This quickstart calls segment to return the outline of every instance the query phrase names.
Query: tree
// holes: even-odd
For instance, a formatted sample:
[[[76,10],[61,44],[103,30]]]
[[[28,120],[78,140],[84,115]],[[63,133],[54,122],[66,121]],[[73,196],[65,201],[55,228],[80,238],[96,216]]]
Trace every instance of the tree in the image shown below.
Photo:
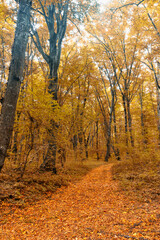
[[[0,127],[0,133],[1,131],[0,138],[0,172],[2,168],[3,167],[6,155],[7,150],[9,145],[12,134],[13,128],[16,109],[17,101],[19,94],[20,87],[23,80],[23,72],[25,61],[25,53],[29,35],[30,21],[30,14],[32,1],[28,0],[20,0],[19,3],[19,8],[17,18],[17,24],[15,34],[14,42],[12,48],[12,57],[10,65],[8,80],[7,88],[5,94],[4,101],[1,112]]]
[[[42,57],[45,62],[46,62],[49,69],[49,73],[48,75],[49,81],[48,92],[52,95],[53,103],[53,113],[54,111],[54,101],[56,102],[58,99],[58,72],[60,61],[62,45],[62,42],[65,36],[67,25],[67,21],[69,18],[73,24],[75,19],[79,21],[82,21],[89,11],[92,11],[97,8],[97,4],[95,0],[92,4],[89,0],[85,1],[80,1],[76,2],[67,0],[63,1],[54,1],[51,3],[47,1],[38,0],[40,10],[37,11],[38,14],[44,18],[45,22],[42,23],[46,29],[46,35],[50,40],[44,39],[40,39],[41,32],[37,30],[32,24],[31,27],[31,35],[34,43]],[[55,132],[57,131],[58,125],[54,122],[52,122],[52,128],[48,132],[50,136],[48,151],[46,158],[40,168],[46,170],[51,170],[56,174],[56,169],[55,165],[56,159],[56,152],[57,146]]]
[[[7,65],[9,64],[10,60],[12,41],[12,37],[14,34],[14,23],[12,19],[13,17],[13,12],[10,8],[6,3],[7,2],[3,1],[0,4],[0,16],[1,20],[0,25],[0,102],[3,103],[4,93],[5,91],[6,79],[8,75],[8,70]]]
[[[158,124],[159,138],[159,146],[160,144],[160,64],[158,61],[158,67],[157,82],[157,105],[158,119]]]
[[[152,53],[152,58],[150,53],[148,59],[147,57],[147,62],[148,63],[144,62],[149,69],[154,73],[155,80],[157,91],[157,114],[158,122],[159,140],[160,143],[160,112],[159,108],[160,102],[159,98],[160,92],[159,76],[156,72],[155,66],[154,62],[156,62],[158,66],[157,68],[159,69],[159,61],[157,61],[157,57],[159,60],[159,47],[158,47],[160,40],[159,20],[160,8],[159,1],[157,0],[153,1],[153,0],[148,1],[144,0],[132,1],[131,2],[127,0],[124,4],[119,5],[121,6],[111,8],[110,10],[114,13],[119,10],[121,10],[128,7],[134,6],[138,7],[138,19],[136,15],[135,14],[134,19],[135,23],[141,31],[145,31],[144,35],[145,41],[143,44],[147,45],[146,46],[148,53],[150,48],[154,53]],[[152,33],[152,37],[151,34],[146,33],[146,29],[149,33],[149,29]],[[156,47],[156,52],[155,49],[155,45]],[[145,56],[146,58],[146,53]]]

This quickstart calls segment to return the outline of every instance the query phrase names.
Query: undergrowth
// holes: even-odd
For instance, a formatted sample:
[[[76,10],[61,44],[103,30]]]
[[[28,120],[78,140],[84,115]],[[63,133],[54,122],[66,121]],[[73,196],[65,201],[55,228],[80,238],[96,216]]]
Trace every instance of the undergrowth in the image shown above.
[[[72,161],[67,163],[64,168],[58,167],[57,170],[57,175],[53,174],[50,172],[45,172],[41,173],[38,171],[26,171],[22,179],[19,179],[19,173],[17,169],[13,170],[14,169],[7,170],[7,172],[3,172],[0,176],[0,202],[9,202],[9,203],[22,208],[26,206],[27,203],[32,204],[36,201],[42,200],[44,198],[49,197],[59,188],[63,186],[68,186],[70,183],[78,181],[90,171],[90,170],[103,164],[103,162],[97,161],[88,161],[81,163],[76,163]]]
[[[121,189],[125,191],[127,195],[132,197],[135,196],[138,200],[146,202],[154,200],[157,200],[160,196],[160,152],[159,150],[155,151],[153,150],[151,151],[147,151],[139,153],[134,153],[132,154],[122,161],[113,165],[112,169],[113,179],[118,180],[119,180],[120,185]]]

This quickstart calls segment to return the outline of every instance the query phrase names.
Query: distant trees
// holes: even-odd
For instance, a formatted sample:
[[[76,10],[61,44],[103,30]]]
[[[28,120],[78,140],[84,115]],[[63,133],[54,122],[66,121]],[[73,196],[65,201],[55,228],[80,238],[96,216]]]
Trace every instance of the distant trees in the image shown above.
[[[160,55],[158,44],[159,46],[160,38],[159,20],[160,10],[159,2],[158,0],[154,1],[152,0],[148,1],[142,0],[130,2],[128,0],[118,6],[111,8],[112,13],[114,14],[118,11],[122,10],[123,9],[125,13],[126,11],[126,7],[130,12],[133,11],[139,14],[136,14],[133,21],[134,27],[135,28],[141,30],[141,32],[143,32],[145,40],[142,44],[143,44],[143,48],[149,53],[145,53],[141,60],[153,73],[157,90],[157,103],[158,107],[160,105],[159,98],[159,91],[160,87],[159,82],[159,53]],[[158,129],[160,129],[159,124],[160,120],[159,107],[157,109],[157,119]],[[151,34],[146,33],[146,29],[149,33],[150,30],[153,33],[151,37]],[[139,8],[134,9],[135,6]],[[159,131],[159,135],[160,137],[160,133]]]
[[[22,178],[26,168],[32,167],[57,173],[57,165],[63,167],[68,159],[72,158],[76,161],[83,161],[92,157],[98,160],[102,158],[107,161],[113,156],[118,160],[123,159],[123,155],[128,155],[134,151],[151,149],[158,146],[160,126],[159,93],[159,51],[159,29],[158,18],[160,11],[156,1],[143,1],[133,4],[129,1],[127,7],[120,8],[113,0],[108,9],[99,15],[95,13],[98,8],[96,1],[68,1],[46,1],[40,0],[32,2],[23,0],[19,4],[19,9],[17,19],[14,11],[10,14],[7,9],[8,3],[4,1],[0,6],[4,13],[3,18],[7,15],[9,19],[3,22],[3,27],[1,33],[1,43],[0,95],[4,101],[1,105],[0,142],[1,150],[0,155],[1,170],[2,168],[8,147],[8,156],[7,161],[20,169]],[[11,57],[9,54],[11,43],[8,31],[9,26],[6,22],[10,21],[11,29],[16,18],[17,24]],[[10,58],[11,62],[9,74],[7,68]],[[148,10],[147,6],[152,6],[154,11]],[[14,125],[13,136],[12,136],[13,123]],[[4,97],[5,87],[6,92]]]

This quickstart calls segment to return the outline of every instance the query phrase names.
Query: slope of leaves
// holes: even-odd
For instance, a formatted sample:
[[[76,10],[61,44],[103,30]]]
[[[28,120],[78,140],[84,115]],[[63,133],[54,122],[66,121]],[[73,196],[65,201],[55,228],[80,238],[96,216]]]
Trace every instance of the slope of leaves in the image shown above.
[[[158,200],[160,195],[160,153],[158,149],[157,150],[147,150],[142,153],[143,152],[138,152],[133,154],[124,161],[114,165],[112,169],[114,179],[118,179],[120,181],[121,189],[125,191],[127,191],[128,195],[135,196],[139,201],[144,202],[148,202],[151,200]]]
[[[13,214],[13,209],[10,209],[10,213],[3,219],[1,226],[0,238],[4,240],[15,239],[49,239],[60,240],[67,239],[89,239],[93,239],[97,240],[104,239],[138,239],[145,240],[153,239],[158,240],[160,236],[159,227],[159,220],[160,216],[158,213],[160,206],[151,201],[148,203],[140,203],[133,200],[129,200],[125,194],[119,190],[117,182],[113,180],[111,172],[112,164],[99,167],[93,170],[83,178],[83,180],[75,184],[71,184],[68,188],[64,187],[61,188],[49,198],[41,201],[33,206],[30,206],[24,209],[19,209],[15,208]]]
[[[56,175],[49,172],[44,172],[42,173],[33,169],[27,170],[21,179],[21,170],[8,168],[7,171],[3,171],[0,177],[0,205],[4,203],[8,204],[12,209],[12,207],[25,208],[28,204],[31,205],[38,201],[46,198],[46,196],[49,196],[59,188],[63,186],[68,186],[72,182],[76,182],[80,180],[84,176],[92,169],[102,164],[102,162],[89,161],[89,164],[87,161],[83,164],[79,163],[75,163],[72,161],[66,163],[64,168],[57,166],[58,175]],[[2,208],[3,211],[1,213],[6,209]]]

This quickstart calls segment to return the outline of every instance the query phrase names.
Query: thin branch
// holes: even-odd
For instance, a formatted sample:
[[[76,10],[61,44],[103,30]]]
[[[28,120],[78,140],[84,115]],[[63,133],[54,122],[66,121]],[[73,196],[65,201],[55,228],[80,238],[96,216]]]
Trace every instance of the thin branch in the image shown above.
[[[154,22],[153,21],[153,20],[150,15],[148,11],[147,14],[153,26],[157,33],[158,37],[160,37],[160,33],[157,28]]]
[[[129,6],[134,6],[132,5],[139,6],[142,2],[143,4],[144,0],[139,1],[137,4],[136,2],[125,4],[121,6],[116,8],[112,8],[110,9],[113,13],[113,15],[116,11]]]
[[[45,18],[45,22],[46,21],[48,28],[49,26],[49,24],[47,15],[46,15],[44,7],[41,1],[42,0],[38,0],[41,6],[42,12],[43,10],[43,14]]]
[[[68,19],[77,29],[80,35],[82,36],[82,34],[79,28],[73,20],[72,22],[72,19],[68,17]]]
[[[34,30],[32,24],[29,25],[31,25],[31,29],[33,33],[33,34],[30,32],[31,37],[35,45],[40,53],[43,57],[48,64],[49,62],[49,56],[45,53],[44,52],[39,39],[39,36],[36,30]],[[36,41],[34,38],[35,35]]]

